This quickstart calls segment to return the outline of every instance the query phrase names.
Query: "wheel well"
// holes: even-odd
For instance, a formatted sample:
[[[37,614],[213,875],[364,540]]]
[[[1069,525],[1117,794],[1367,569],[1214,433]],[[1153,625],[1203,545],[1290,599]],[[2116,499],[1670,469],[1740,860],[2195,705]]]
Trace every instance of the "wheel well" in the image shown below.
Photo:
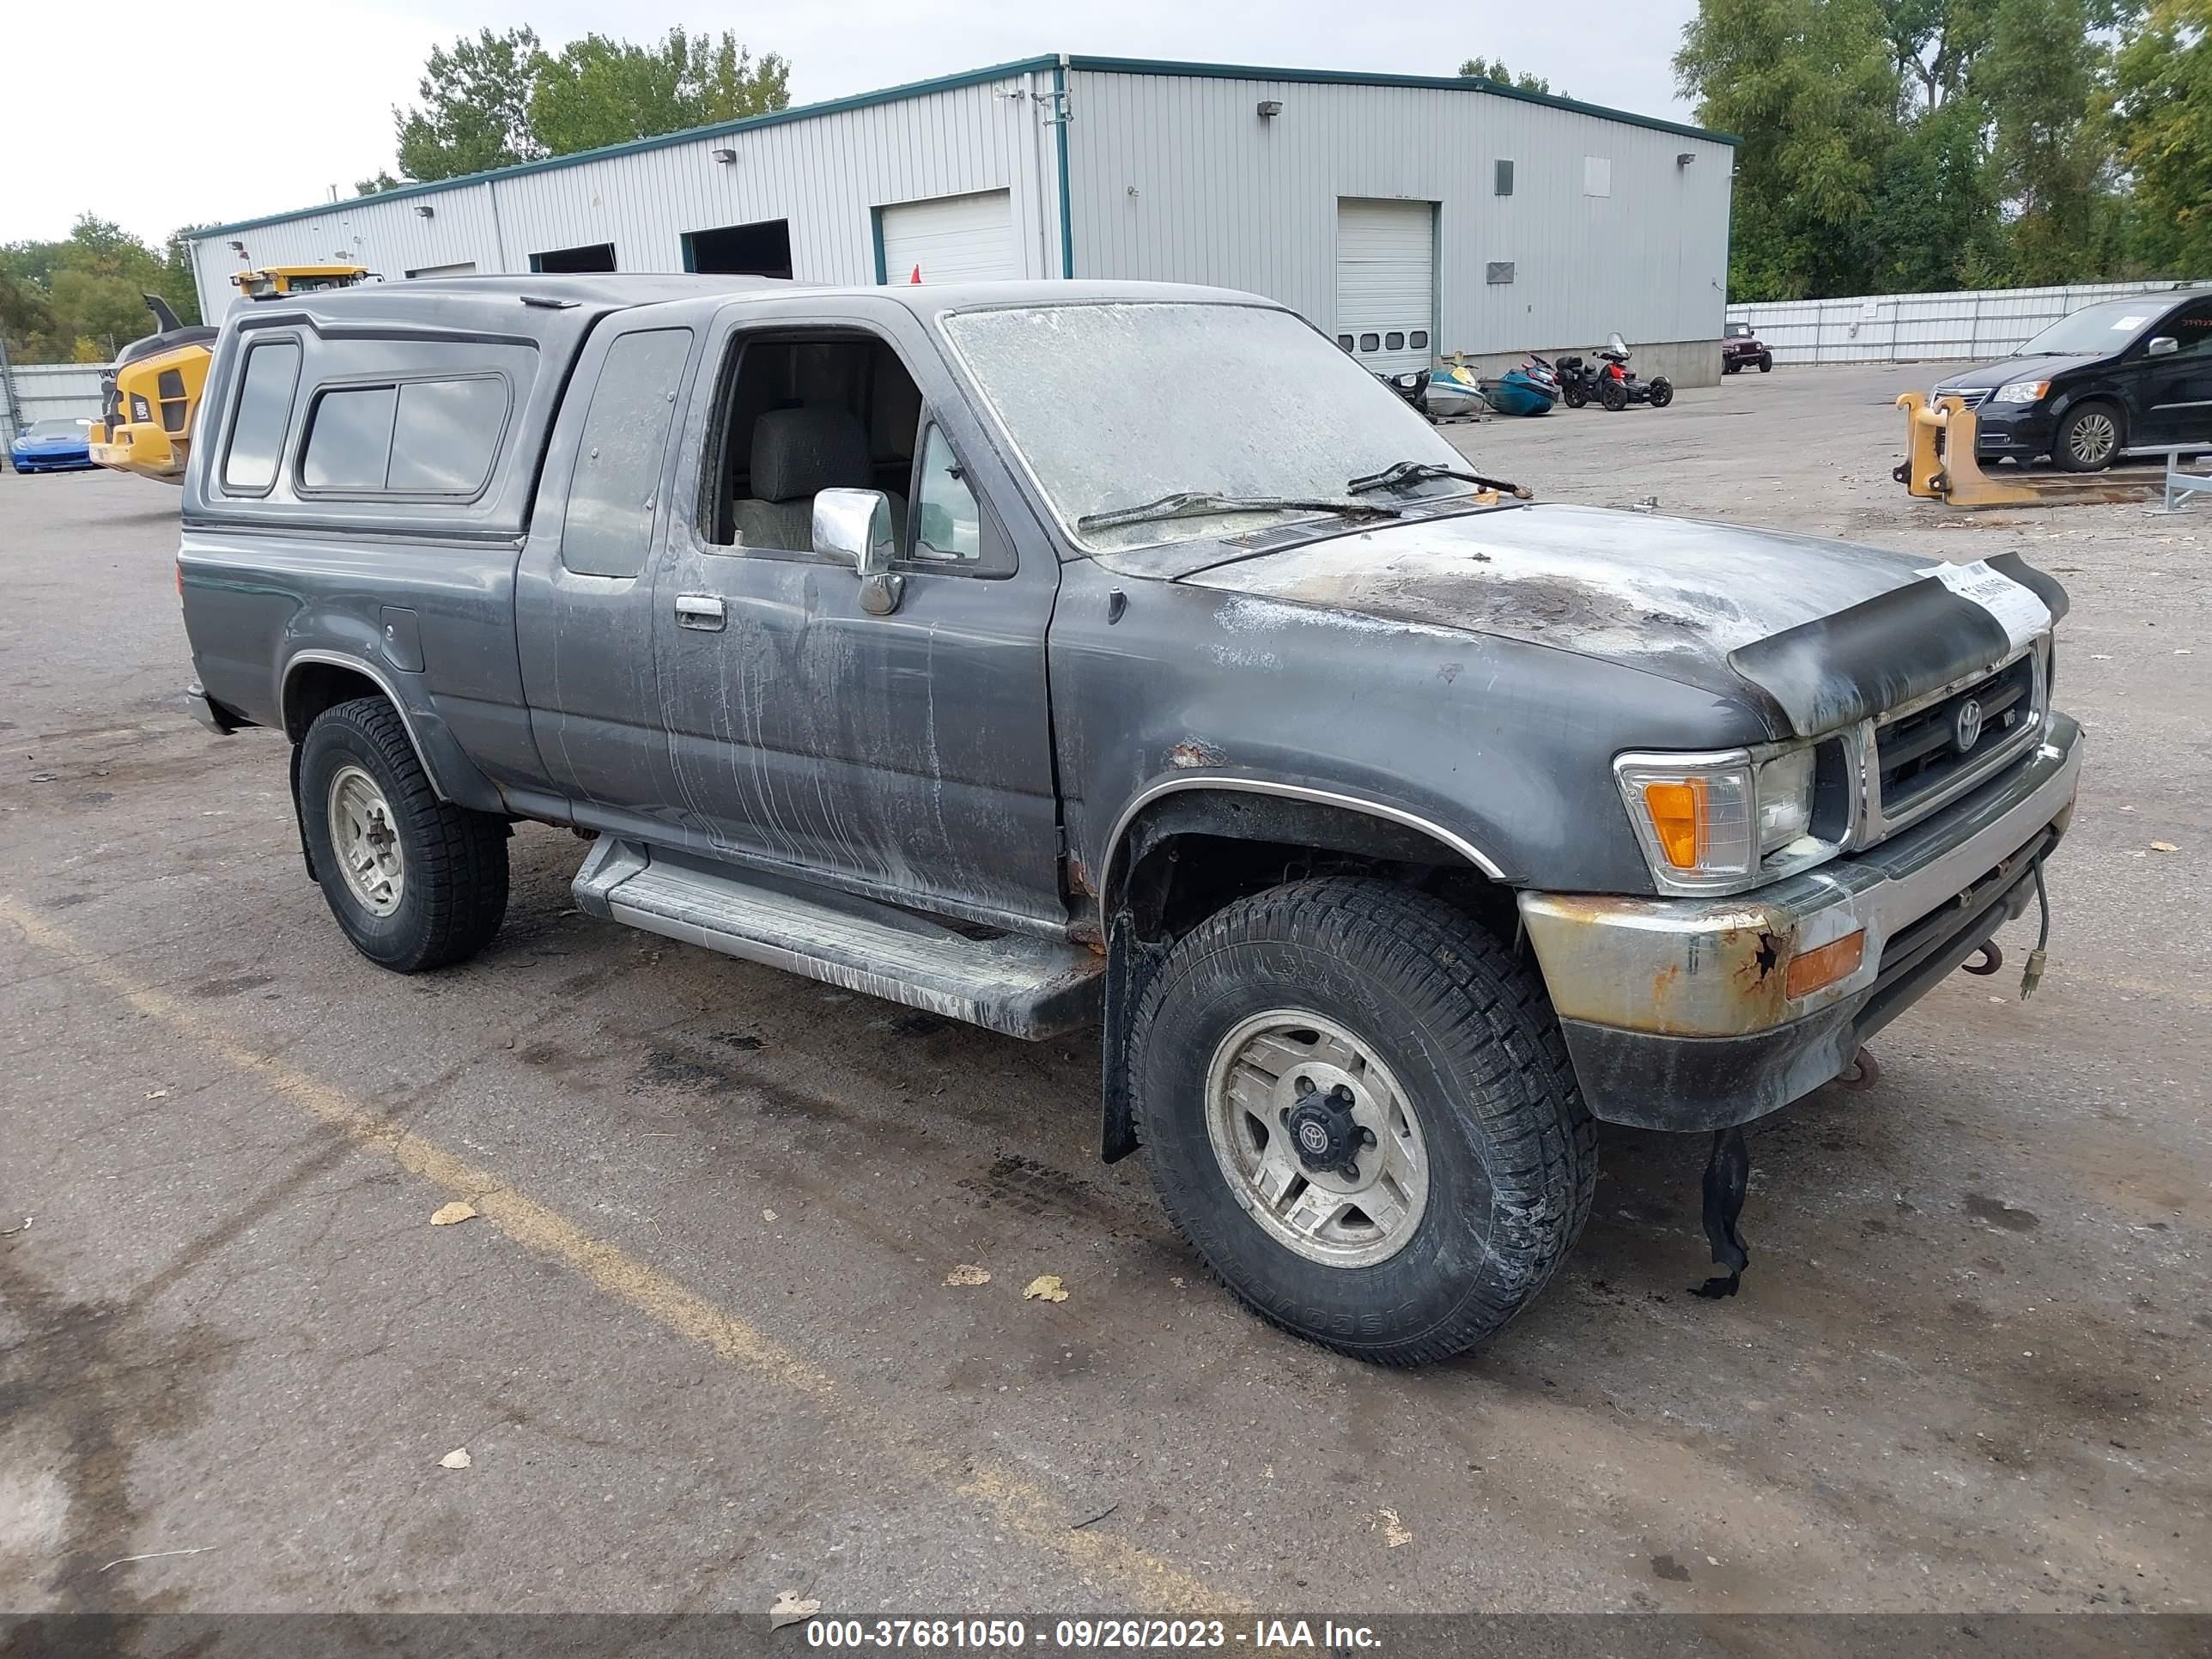
[[[1124,924],[1128,939],[1157,947],[1170,943],[1231,902],[1296,878],[1328,873],[1379,876],[1435,895],[1508,941],[1515,936],[1516,913],[1512,891],[1474,866],[1461,852],[1415,827],[1347,807],[1261,794],[1198,790],[1170,794],[1147,810],[1130,829],[1116,857],[1107,897],[1109,920]]]
[[[363,697],[375,697],[390,701],[383,688],[367,674],[331,663],[309,662],[300,665],[287,680],[283,695],[283,719],[286,732],[295,744],[301,740],[315,719],[331,707]]]

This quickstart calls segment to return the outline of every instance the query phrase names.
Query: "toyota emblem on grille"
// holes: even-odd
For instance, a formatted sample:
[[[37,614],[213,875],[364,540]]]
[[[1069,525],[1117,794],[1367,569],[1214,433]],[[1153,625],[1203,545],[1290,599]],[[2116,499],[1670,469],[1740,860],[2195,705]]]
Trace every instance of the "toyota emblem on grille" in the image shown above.
[[[1962,702],[1954,716],[1953,737],[1955,748],[1962,755],[1970,752],[1978,742],[1983,729],[1984,715],[1982,708],[1978,700],[1970,697]]]

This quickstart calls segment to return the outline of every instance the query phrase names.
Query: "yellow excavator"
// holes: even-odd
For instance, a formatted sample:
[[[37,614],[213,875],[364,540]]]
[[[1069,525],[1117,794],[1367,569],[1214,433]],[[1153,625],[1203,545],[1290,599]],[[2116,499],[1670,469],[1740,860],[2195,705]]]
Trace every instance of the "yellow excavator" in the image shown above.
[[[123,348],[112,367],[102,373],[102,413],[88,431],[90,458],[98,465],[173,483],[182,483],[198,409],[218,331],[214,326],[185,326],[160,296],[144,295],[159,330]],[[257,301],[358,283],[373,275],[360,266],[331,264],[240,270],[231,279],[244,298]]]

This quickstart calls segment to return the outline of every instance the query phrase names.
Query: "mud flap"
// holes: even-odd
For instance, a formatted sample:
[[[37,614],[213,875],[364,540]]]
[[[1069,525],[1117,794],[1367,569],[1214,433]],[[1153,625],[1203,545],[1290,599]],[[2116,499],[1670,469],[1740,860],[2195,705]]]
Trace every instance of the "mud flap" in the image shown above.
[[[1736,1227],[1747,1192],[1750,1164],[1747,1139],[1741,1125],[1715,1131],[1703,1182],[1703,1223],[1715,1262],[1728,1268],[1727,1275],[1710,1277],[1691,1291],[1696,1296],[1716,1299],[1736,1294],[1741,1272],[1747,1264],[1749,1255]]]
[[[319,883],[319,878],[305,832],[304,819],[300,787],[300,779],[303,745],[296,743],[291,746],[289,771],[290,790],[295,811],[295,828],[299,835],[301,854],[310,883]]]

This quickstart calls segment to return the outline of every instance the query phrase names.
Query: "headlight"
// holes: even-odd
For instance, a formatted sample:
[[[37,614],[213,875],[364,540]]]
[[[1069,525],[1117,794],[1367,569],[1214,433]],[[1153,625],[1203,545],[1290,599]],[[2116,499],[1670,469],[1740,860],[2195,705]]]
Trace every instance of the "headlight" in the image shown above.
[[[2040,400],[2049,390],[2049,380],[2014,381],[1999,387],[1990,401],[2007,404],[2033,404]]]
[[[1666,890],[1708,890],[1746,885],[1765,857],[1809,835],[1814,793],[1814,750],[1808,745],[1756,763],[1745,750],[1680,756],[1625,754],[1615,763],[1616,777],[1639,842],[1657,881]]]

